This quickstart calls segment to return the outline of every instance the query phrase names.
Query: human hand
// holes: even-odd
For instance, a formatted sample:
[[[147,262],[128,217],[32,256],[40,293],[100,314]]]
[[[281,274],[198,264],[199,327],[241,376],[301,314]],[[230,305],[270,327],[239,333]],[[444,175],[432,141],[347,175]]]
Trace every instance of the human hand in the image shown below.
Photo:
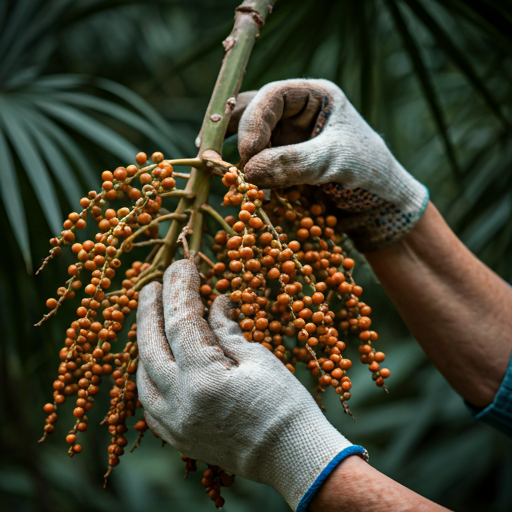
[[[297,80],[276,81],[263,87],[249,103],[240,119],[238,127],[238,145],[247,180],[263,188],[284,188],[296,185],[322,185],[340,209],[339,222],[362,252],[371,251],[395,242],[412,229],[423,213],[428,203],[428,190],[408,173],[393,156],[383,140],[363,119],[336,85],[326,80]],[[244,97],[240,110],[251,96]]]
[[[153,282],[140,290],[137,325],[140,360],[137,375],[139,397],[144,407],[146,421],[151,429],[185,456],[219,466],[231,473],[272,486],[283,496],[294,510],[305,510],[317,489],[338,463],[352,453],[365,454],[364,449],[351,444],[328,422],[309,393],[275,356],[260,344],[246,342],[237,323],[229,319],[231,304],[227,295],[216,298],[210,311],[208,321],[204,319],[204,309],[199,294],[200,278],[194,264],[186,259],[171,264],[164,276],[163,285]]]

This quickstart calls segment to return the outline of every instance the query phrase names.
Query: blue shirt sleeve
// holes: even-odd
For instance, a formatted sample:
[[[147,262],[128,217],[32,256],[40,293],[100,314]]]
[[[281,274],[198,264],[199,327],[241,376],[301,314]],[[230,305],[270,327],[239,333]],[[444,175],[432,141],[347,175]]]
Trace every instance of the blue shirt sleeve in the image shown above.
[[[494,400],[490,405],[485,408],[478,408],[466,402],[466,405],[474,418],[483,422],[505,433],[508,437],[512,438],[512,356],[511,358],[506,373],[499,389],[495,396]]]

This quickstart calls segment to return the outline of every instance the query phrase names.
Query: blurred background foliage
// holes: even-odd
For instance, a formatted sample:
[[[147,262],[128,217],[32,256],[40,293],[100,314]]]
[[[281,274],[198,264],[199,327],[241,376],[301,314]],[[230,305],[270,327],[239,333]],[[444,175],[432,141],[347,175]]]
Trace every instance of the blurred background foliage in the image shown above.
[[[222,59],[221,41],[228,35],[237,1],[189,0],[7,0],[0,1],[0,170],[2,258],[0,269],[0,308],[1,336],[0,509],[7,511],[173,511],[214,510],[199,484],[200,474],[192,474],[184,484],[180,455],[147,435],[140,450],[125,456],[104,491],[101,486],[109,434],[93,420],[79,457],[68,459],[64,437],[72,422],[70,410],[60,418],[57,433],[42,445],[36,444],[44,422],[42,406],[51,396],[51,385],[71,305],[40,329],[32,326],[44,312],[44,302],[66,278],[66,264],[53,261],[37,279],[31,270],[47,254],[49,237],[59,231],[63,213],[74,210],[83,191],[100,186],[100,171],[130,162],[138,150],[162,150],[168,157],[195,156],[194,142]],[[317,0],[278,0],[251,58],[242,89],[255,89],[270,81],[295,77],[321,77],[336,81],[409,171],[430,188],[432,199],[469,248],[508,281],[512,281],[512,148],[510,93],[512,82],[512,1],[506,0],[391,0],[368,2]],[[351,407],[357,418],[356,424],[343,414],[333,395],[325,398],[328,418],[354,442],[368,447],[373,465],[393,478],[445,506],[460,510],[512,511],[512,444],[505,436],[471,419],[461,400],[425,358],[361,257],[355,278],[366,287],[365,300],[370,303],[392,374],[389,396],[374,387],[364,368],[354,368],[355,389]],[[270,488],[239,479],[226,493],[226,511],[288,511],[284,501]],[[93,416],[99,421],[102,415],[96,406]],[[212,204],[217,207],[221,197],[213,195]]]

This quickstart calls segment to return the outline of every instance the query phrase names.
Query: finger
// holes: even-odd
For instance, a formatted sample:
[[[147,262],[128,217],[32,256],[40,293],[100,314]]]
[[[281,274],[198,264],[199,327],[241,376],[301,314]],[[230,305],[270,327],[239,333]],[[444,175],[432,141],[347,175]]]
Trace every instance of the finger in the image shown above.
[[[179,260],[171,265],[165,272],[163,283],[163,301],[166,336],[179,367],[200,367],[213,361],[223,360],[224,356],[221,349],[217,346],[215,338],[207,322],[203,317],[204,309],[199,293],[200,283],[200,277],[194,263],[189,260]]]
[[[231,320],[230,315],[232,308],[232,304],[228,295],[216,297],[210,310],[209,319],[209,323],[219,344],[225,355],[238,364],[242,364],[247,361],[275,369],[280,368],[276,371],[281,371],[282,363],[267,349],[257,342],[249,342],[243,337],[242,332],[237,322]]]
[[[142,360],[140,360],[137,369],[136,377],[137,381],[138,397],[144,407],[145,411],[150,412],[155,415],[165,408],[166,402],[164,396],[157,386],[149,376]]]
[[[154,383],[162,390],[167,388],[173,379],[173,374],[176,370],[174,358],[165,335],[164,314],[162,302],[162,285],[156,282],[152,282],[141,289],[139,293],[139,300],[137,312],[137,339],[140,359],[144,364]]]
[[[238,132],[239,122],[241,117],[249,104],[256,95],[258,91],[256,90],[239,93],[236,99],[236,105],[231,115],[228,125],[226,136],[232,135]]]
[[[245,166],[244,173],[247,180],[261,188],[284,188],[296,185],[308,184],[317,185],[330,179],[329,171],[332,161],[332,155],[336,153],[329,150],[329,134],[323,132],[318,137],[302,143],[266,149],[252,157]]]
[[[215,299],[209,313],[209,323],[213,331],[219,345],[225,354],[233,360],[239,362],[250,355],[253,344],[246,341],[237,322],[231,320],[230,315],[232,308],[232,304],[229,296],[223,295]]]
[[[273,146],[278,145],[286,145],[303,141],[311,137],[318,116],[323,106],[332,104],[331,94],[323,87],[313,81],[303,80],[287,80],[269,84],[261,89],[244,112],[239,125],[239,151],[243,161],[246,161],[256,154],[268,147],[271,142]]]

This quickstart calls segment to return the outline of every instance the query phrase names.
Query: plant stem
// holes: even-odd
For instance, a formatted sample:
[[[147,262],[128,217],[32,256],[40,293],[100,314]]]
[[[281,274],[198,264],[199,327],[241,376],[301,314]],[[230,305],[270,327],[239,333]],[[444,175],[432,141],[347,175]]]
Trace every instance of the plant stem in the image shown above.
[[[259,31],[275,0],[245,0],[236,10],[234,25],[231,33],[224,42],[225,55],[203,122],[199,136],[200,144],[198,156],[201,163],[193,166],[185,191],[195,194],[195,199],[182,198],[176,210],[180,215],[189,209],[194,210],[189,245],[191,256],[197,255],[201,245],[204,212],[200,209],[202,205],[207,203],[212,174],[210,169],[206,167],[201,157],[204,151],[212,150],[221,155],[225,134],[236,100],[250,55]],[[174,220],[165,238],[165,243],[155,257],[155,262],[165,268],[170,264],[176,250],[176,242],[184,226],[183,222]]]
[[[223,228],[228,234],[232,236],[236,234],[234,230],[215,209],[210,206],[211,205],[203,204],[200,209],[201,211],[209,213]]]
[[[180,159],[164,160],[165,163],[168,163],[174,166],[191,166],[193,167],[198,166],[202,166],[203,163],[201,158],[186,158],[184,159]]]

